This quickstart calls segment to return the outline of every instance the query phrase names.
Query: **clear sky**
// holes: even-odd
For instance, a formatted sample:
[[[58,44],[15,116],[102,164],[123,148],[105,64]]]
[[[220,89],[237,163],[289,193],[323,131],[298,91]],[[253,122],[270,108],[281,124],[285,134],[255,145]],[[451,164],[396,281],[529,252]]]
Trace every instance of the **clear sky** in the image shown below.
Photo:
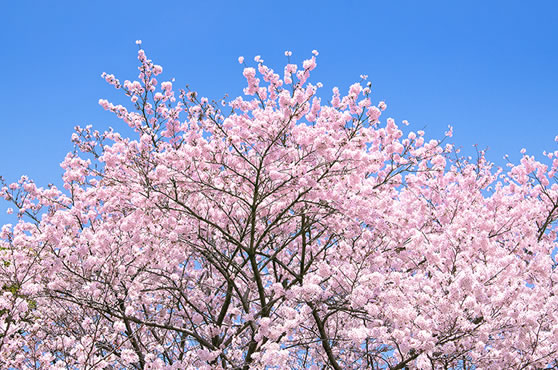
[[[240,95],[244,83],[237,57],[243,54],[249,61],[258,54],[274,69],[281,70],[285,62],[284,50],[293,50],[293,60],[300,62],[317,49],[320,53],[313,80],[323,82],[326,89],[338,85],[343,91],[362,74],[370,75],[375,101],[386,100],[389,109],[382,115],[411,121],[411,130],[425,129],[430,138],[441,138],[448,125],[454,126],[453,142],[467,151],[475,144],[490,148],[488,158],[500,164],[505,152],[517,161],[521,147],[538,156],[544,150],[555,150],[554,138],[558,133],[558,1],[446,1],[326,1],[142,1],[20,1],[2,1],[2,21],[0,25],[0,68],[2,72],[0,95],[0,174],[12,182],[25,173],[41,185],[60,184],[60,161],[72,148],[70,137],[74,126],[91,124],[100,129],[112,126],[118,130],[124,126],[98,105],[98,98],[106,98],[116,103],[125,103],[125,99],[101,79],[101,72],[114,73],[123,81],[137,77],[135,39],[141,39],[149,57],[164,67],[164,79],[175,77],[177,88],[186,84],[209,98]],[[0,225],[8,219],[0,202]]]

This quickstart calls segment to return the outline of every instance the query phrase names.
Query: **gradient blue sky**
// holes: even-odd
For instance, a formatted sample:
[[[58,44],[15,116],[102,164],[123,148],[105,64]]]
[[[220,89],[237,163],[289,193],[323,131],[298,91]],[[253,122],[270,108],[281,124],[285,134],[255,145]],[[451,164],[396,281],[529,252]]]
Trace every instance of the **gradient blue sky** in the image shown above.
[[[60,164],[66,152],[72,149],[70,138],[74,126],[91,124],[100,129],[112,126],[119,130],[124,126],[97,104],[101,97],[123,104],[126,100],[100,78],[102,72],[114,73],[122,80],[136,78],[136,39],[142,39],[149,57],[165,68],[163,79],[176,78],[175,86],[188,85],[209,98],[240,95],[244,83],[237,57],[243,54],[250,62],[256,54],[277,70],[282,70],[285,50],[292,50],[294,61],[301,62],[316,48],[320,53],[313,81],[322,81],[327,89],[338,86],[344,91],[364,73],[372,83],[375,101],[386,100],[389,109],[383,115],[411,121],[411,130],[425,129],[429,137],[441,137],[449,124],[454,126],[453,142],[467,150],[474,144],[490,148],[488,158],[502,165],[505,152],[517,161],[521,147],[538,156],[544,150],[555,150],[554,138],[558,130],[558,1],[546,1],[228,1],[6,1],[2,3],[3,16],[0,25],[0,67],[2,71],[0,95],[0,174],[12,182],[25,173],[41,185],[60,184]],[[0,224],[8,218],[1,209]]]

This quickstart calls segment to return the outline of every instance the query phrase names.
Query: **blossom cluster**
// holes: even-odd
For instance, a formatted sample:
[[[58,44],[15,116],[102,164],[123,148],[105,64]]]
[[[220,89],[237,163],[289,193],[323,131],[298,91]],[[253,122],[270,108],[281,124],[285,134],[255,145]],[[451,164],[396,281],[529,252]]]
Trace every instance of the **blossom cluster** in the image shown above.
[[[112,130],[100,133],[91,127],[77,127],[72,139],[77,149],[62,162],[64,188],[42,188],[26,177],[15,183],[0,185],[0,194],[14,206],[20,222],[0,228],[0,363],[2,368],[126,368],[149,369],[307,368],[311,369],[402,368],[544,368],[558,365],[558,278],[552,253],[557,246],[555,223],[558,216],[558,151],[549,152],[542,163],[524,152],[521,162],[499,170],[480,151],[475,159],[462,158],[454,147],[443,140],[428,140],[423,131],[404,131],[393,118],[382,119],[387,103],[374,100],[365,75],[344,94],[336,87],[328,97],[321,83],[310,83],[317,61],[318,51],[300,65],[288,63],[280,75],[257,56],[253,67],[240,58],[246,83],[244,95],[218,105],[190,90],[175,91],[173,81],[159,80],[163,70],[139,50],[139,79],[122,82],[110,73],[102,77],[129,98],[127,106],[102,99],[98,103],[132,128],[137,135],[127,138]]]

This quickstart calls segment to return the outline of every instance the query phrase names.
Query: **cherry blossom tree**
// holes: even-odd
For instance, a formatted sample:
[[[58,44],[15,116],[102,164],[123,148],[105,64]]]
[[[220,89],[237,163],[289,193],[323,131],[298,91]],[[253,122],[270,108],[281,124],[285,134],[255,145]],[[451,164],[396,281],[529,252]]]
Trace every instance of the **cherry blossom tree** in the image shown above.
[[[100,99],[99,105],[115,114],[135,131],[135,137],[126,138],[111,130],[99,132],[90,127],[78,128],[72,138],[76,148],[62,163],[64,188],[40,187],[26,177],[0,186],[3,197],[14,204],[20,221],[2,227],[0,246],[0,363],[2,368],[119,369],[270,369],[274,368],[317,369],[449,369],[529,369],[558,367],[558,278],[552,253],[556,245],[558,149],[540,162],[525,153],[520,163],[497,169],[480,150],[476,158],[464,158],[445,140],[425,140],[423,131],[404,133],[393,119],[379,120],[386,103],[373,103],[366,75],[344,95],[335,87],[331,96],[321,93],[322,84],[309,82],[318,52],[300,65],[286,64],[282,77],[256,56],[253,68],[245,63],[246,94],[233,100],[212,102],[189,90],[174,91],[172,81],[157,81],[163,70],[139,50],[139,80],[121,82],[113,75],[103,74],[105,80],[130,98],[129,108]]]

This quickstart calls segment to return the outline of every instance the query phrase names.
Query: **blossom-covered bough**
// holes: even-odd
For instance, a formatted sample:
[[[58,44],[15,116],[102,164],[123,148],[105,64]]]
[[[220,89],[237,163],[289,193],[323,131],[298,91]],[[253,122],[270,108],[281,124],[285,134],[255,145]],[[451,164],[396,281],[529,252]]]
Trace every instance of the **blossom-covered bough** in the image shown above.
[[[392,119],[379,122],[386,103],[372,104],[370,84],[354,83],[344,97],[336,88],[326,105],[317,85],[307,81],[316,64],[316,53],[301,66],[287,64],[282,77],[256,58],[256,68],[245,67],[246,96],[213,104],[191,91],[174,92],[172,82],[156,82],[162,70],[139,49],[139,80],[122,82],[107,73],[103,78],[130,97],[134,110],[101,99],[100,104],[132,127],[138,135],[128,139],[111,130],[101,133],[90,127],[77,128],[73,138],[77,150],[64,158],[64,189],[38,187],[26,178],[2,188],[2,196],[16,205],[19,223],[2,227],[0,246],[0,367],[5,368],[116,369],[262,369],[266,368],[325,369],[402,369],[406,368],[529,369],[558,366],[558,279],[552,254],[556,244],[555,220],[558,216],[558,151],[549,154],[542,163],[527,155],[506,170],[494,168],[481,151],[476,159],[464,160],[451,145],[434,140],[425,141],[423,132],[404,134]]]

